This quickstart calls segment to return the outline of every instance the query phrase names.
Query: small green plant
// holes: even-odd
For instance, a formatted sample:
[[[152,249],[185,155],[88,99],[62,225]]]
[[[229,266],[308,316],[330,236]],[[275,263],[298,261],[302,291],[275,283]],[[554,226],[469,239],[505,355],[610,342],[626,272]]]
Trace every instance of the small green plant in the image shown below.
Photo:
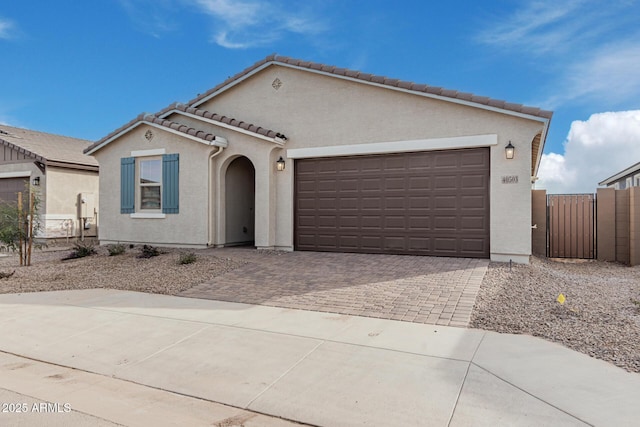
[[[196,254],[192,252],[189,252],[185,253],[181,253],[178,260],[178,263],[182,265],[189,264],[196,262],[197,258]]]
[[[151,258],[160,255],[160,251],[155,247],[148,245],[142,245],[144,246],[140,249],[141,253],[138,256],[138,258]]]
[[[41,202],[40,194],[35,189],[26,183],[24,191],[17,193],[17,202],[13,203],[0,202],[0,240],[5,248],[18,252],[21,266],[27,266],[31,265],[31,255],[34,244],[34,238],[38,235],[41,230],[42,225],[39,214]]]
[[[66,257],[62,260],[67,260],[81,258],[96,254],[97,252],[95,246],[95,242],[91,241],[79,241],[74,244],[71,253]]]
[[[119,255],[124,254],[126,250],[126,246],[120,243],[116,243],[118,244],[112,244],[107,246],[107,251],[108,249],[109,256],[115,256]]]

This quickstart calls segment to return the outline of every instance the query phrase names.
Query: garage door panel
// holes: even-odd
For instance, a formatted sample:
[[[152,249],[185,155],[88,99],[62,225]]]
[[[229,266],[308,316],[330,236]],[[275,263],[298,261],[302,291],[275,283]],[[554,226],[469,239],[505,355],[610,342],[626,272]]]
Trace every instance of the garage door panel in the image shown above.
[[[384,181],[384,189],[387,191],[404,191],[406,187],[405,178],[406,177],[389,177],[391,178],[386,178]]]
[[[360,191],[365,192],[372,192],[379,193],[381,186],[381,179],[379,178],[362,178],[360,184]]]
[[[431,187],[431,180],[429,176],[416,176],[414,177],[409,177],[409,181],[408,190],[429,190]]]
[[[335,171],[339,171],[341,174],[350,173],[356,173],[360,172],[360,162],[356,159],[340,159]]]
[[[384,198],[384,208],[387,210],[400,210],[404,211],[406,208],[406,197],[398,196],[389,196]]]
[[[402,175],[404,175],[404,172],[407,168],[407,157],[385,157],[384,169],[389,172],[393,171],[397,171]]]
[[[382,236],[376,235],[362,235],[360,239],[360,246],[363,250],[378,251],[382,248]]]
[[[460,179],[460,187],[467,190],[474,189],[482,189],[486,187],[487,183],[484,176],[477,174],[463,174]]]
[[[486,227],[486,222],[484,216],[463,216],[460,221],[460,226],[459,226],[461,230],[467,232],[474,231],[483,232]]]
[[[433,190],[442,191],[447,191],[456,190],[459,186],[458,182],[459,178],[457,175],[451,175],[447,176],[437,176],[435,182],[436,189]]]
[[[483,211],[488,208],[487,203],[487,199],[481,195],[466,195],[460,198],[460,205],[461,209],[465,210],[470,209],[478,209]]]
[[[441,231],[456,231],[458,227],[457,218],[455,215],[447,216],[443,216],[437,215],[439,216],[435,216],[433,223],[436,230]]]
[[[460,153],[460,167],[464,168],[469,167],[479,168],[483,168],[485,164],[485,157],[484,153],[476,151],[476,152],[470,150],[466,152]]]
[[[431,239],[427,238],[422,238],[408,237],[408,247],[410,251],[424,252],[429,250],[430,248]]]
[[[414,210],[424,210],[429,208],[430,202],[430,197],[426,195],[424,196],[409,196],[409,209]]]
[[[459,200],[457,196],[453,195],[437,195],[433,197],[433,209],[456,209],[458,200]]]
[[[387,230],[404,230],[408,228],[407,222],[407,218],[403,215],[386,215],[384,218],[384,228]]]
[[[358,229],[359,227],[359,217],[356,215],[342,215],[338,217],[338,221],[340,230],[354,229]]]
[[[433,166],[436,169],[441,168],[445,168],[450,169],[458,167],[459,156],[457,153],[449,152],[434,152],[433,161],[434,159]]]
[[[361,215],[360,226],[363,230],[370,229],[378,230],[382,228],[382,215]]]
[[[359,246],[359,236],[355,235],[342,235],[339,237],[340,247],[346,249],[357,250]]]
[[[383,165],[384,159],[380,157],[373,157],[369,158],[364,158],[360,163],[359,161],[360,167],[360,171],[365,172],[376,172],[383,169]]]
[[[428,216],[409,216],[408,227],[411,231],[418,232],[425,231],[431,229],[431,223],[432,217]]]
[[[398,251],[403,250],[406,246],[406,240],[404,236],[389,236],[384,238],[384,242],[383,251]]]
[[[381,253],[398,253],[451,256],[489,257],[489,148],[472,149],[321,159],[296,159],[295,174],[295,249],[300,250],[313,250]]]

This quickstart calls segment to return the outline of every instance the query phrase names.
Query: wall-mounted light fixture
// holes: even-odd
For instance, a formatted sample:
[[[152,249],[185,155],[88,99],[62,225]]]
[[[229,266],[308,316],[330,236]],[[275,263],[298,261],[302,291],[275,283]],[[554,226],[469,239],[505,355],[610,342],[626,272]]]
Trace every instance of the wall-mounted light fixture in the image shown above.
[[[508,144],[505,148],[505,153],[506,159],[512,159],[514,158],[515,148],[512,144],[510,140]]]
[[[34,179],[33,177],[32,184],[35,186],[39,186],[40,184],[40,177],[35,177]]]
[[[285,168],[285,160],[284,160],[281,155],[277,162],[276,161],[277,171],[283,171]]]

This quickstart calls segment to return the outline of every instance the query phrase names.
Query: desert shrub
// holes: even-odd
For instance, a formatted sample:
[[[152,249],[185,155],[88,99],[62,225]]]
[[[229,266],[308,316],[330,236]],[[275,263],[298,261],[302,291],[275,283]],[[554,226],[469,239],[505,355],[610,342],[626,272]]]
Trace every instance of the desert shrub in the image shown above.
[[[79,241],[74,244],[71,253],[66,257],[62,259],[65,260],[81,258],[96,254],[97,252],[95,246],[95,242],[91,241]]]
[[[182,265],[194,263],[197,259],[197,257],[195,253],[191,252],[186,252],[188,253],[181,253],[178,260],[178,263]]]
[[[126,250],[126,246],[120,243],[116,243],[118,244],[112,244],[107,246],[107,251],[108,249],[109,256],[115,256],[119,255],[124,254]]]
[[[151,258],[160,255],[160,251],[155,247],[148,245],[143,245],[143,246],[140,250],[140,255],[139,253],[138,258]]]

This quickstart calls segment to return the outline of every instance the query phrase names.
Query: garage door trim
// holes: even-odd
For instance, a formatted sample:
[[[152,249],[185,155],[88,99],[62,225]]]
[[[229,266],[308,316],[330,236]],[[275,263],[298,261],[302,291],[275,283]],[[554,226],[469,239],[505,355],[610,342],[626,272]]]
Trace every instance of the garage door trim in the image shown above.
[[[445,150],[488,147],[498,144],[496,133],[495,134],[477,135],[457,137],[424,139],[358,144],[315,147],[294,149],[287,149],[287,157],[293,159],[353,156],[360,155],[385,154]]]

